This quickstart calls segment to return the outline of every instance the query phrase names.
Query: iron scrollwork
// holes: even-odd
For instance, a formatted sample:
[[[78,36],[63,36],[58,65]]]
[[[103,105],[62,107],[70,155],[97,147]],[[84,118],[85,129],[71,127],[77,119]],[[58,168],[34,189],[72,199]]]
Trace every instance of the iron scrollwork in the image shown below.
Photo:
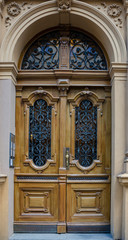
[[[34,106],[30,106],[30,111],[29,130],[29,158],[33,160],[33,163],[37,166],[43,166],[47,161],[47,159],[51,159],[51,109],[52,107],[47,105],[47,103],[45,100],[41,99],[35,101]]]
[[[53,33],[47,34],[45,35],[36,40],[29,48],[24,56],[22,64],[21,69],[27,70],[28,69],[32,70],[51,69],[55,69],[59,68],[59,32],[51,32]]]
[[[22,62],[21,69],[28,70],[39,70],[58,69],[59,67],[59,58],[63,60],[63,56],[60,56],[60,50],[63,46],[61,43],[61,39],[64,34],[58,30],[59,31],[54,31],[50,33],[46,34],[42,36],[32,43],[26,52]],[[70,52],[69,63],[65,63],[70,66],[68,67],[71,69],[86,70],[107,70],[107,63],[103,52],[99,45],[89,36],[84,34],[83,33],[72,30],[67,34],[66,38],[69,39],[69,50]]]
[[[105,57],[101,49],[96,42],[89,37],[84,34],[72,31],[70,34],[70,67],[71,69],[88,70],[105,70],[107,69],[107,65]]]
[[[97,159],[97,107],[95,106],[93,106],[92,102],[88,100],[83,100],[78,107],[75,108],[75,159],[77,159],[82,167],[88,167],[94,162],[92,161]]]

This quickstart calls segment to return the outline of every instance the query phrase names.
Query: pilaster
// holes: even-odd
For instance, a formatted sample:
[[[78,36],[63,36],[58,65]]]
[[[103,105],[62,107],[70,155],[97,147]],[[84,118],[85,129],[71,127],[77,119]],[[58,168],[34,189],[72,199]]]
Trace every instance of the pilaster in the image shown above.
[[[125,93],[125,130],[125,153],[123,167],[121,171],[119,171],[124,173],[119,174],[118,177],[119,183],[123,186],[123,190],[122,199],[123,197],[122,206],[122,219],[121,217],[122,223],[122,234],[121,239],[124,240],[128,240],[128,230],[127,226],[128,220],[128,63],[127,65],[126,76]],[[128,0],[124,0],[125,16],[126,38],[127,56],[127,64],[128,62]]]
[[[123,198],[122,211],[123,209],[122,216],[122,240],[128,240],[128,226],[127,228],[128,220],[128,173],[122,173],[124,174],[119,174],[118,176],[119,182],[123,187]]]
[[[127,63],[128,61],[128,0],[124,0],[125,16],[126,25],[125,23],[126,30],[126,39],[127,55]],[[127,69],[127,75],[126,90],[126,133],[128,133],[128,67]],[[126,142],[125,147],[126,145],[125,155],[124,166],[124,170],[127,174],[128,172],[128,134],[126,134]]]
[[[123,194],[121,185],[119,183],[117,177],[123,169],[125,150],[125,140],[126,130],[125,126],[126,122],[125,113],[125,98],[126,100],[125,92],[127,76],[127,67],[128,67],[126,63],[112,63],[110,69],[111,82],[112,90],[111,96],[112,96],[111,106],[112,120],[112,149],[111,155],[112,171],[111,192],[111,231],[114,239],[121,239],[122,213],[122,207],[123,201],[122,194]]]
[[[16,134],[15,133],[15,88],[17,71],[16,67],[14,63],[0,63],[0,115],[1,113],[0,122],[0,159],[1,163],[0,174],[3,174],[7,176],[6,180],[3,185],[2,183],[1,190],[1,197],[0,201],[1,209],[1,217],[0,217],[2,220],[0,224],[1,225],[0,238],[0,239],[4,240],[8,240],[9,236],[13,233],[13,214],[14,198],[13,200],[14,192],[14,179],[13,181],[14,172],[13,168],[9,168],[9,153],[10,133]]]

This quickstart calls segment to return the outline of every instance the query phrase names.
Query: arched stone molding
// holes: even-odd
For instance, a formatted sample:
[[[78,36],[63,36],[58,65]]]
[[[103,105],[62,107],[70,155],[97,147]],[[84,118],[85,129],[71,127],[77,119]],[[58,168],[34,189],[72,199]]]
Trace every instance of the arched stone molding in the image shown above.
[[[59,25],[59,13],[56,2],[57,1],[53,0],[48,2],[39,4],[26,12],[14,23],[6,34],[3,40],[1,47],[1,61],[5,62],[8,61],[13,61],[17,64],[22,50],[29,40],[33,38],[37,34],[42,31],[46,29],[54,27]],[[70,25],[76,27],[82,26],[80,28],[92,34],[101,42],[105,49],[108,55],[110,62],[126,62],[126,48],[125,43],[119,31],[109,18],[102,13],[97,9],[89,4],[74,0],[72,2],[70,14]]]

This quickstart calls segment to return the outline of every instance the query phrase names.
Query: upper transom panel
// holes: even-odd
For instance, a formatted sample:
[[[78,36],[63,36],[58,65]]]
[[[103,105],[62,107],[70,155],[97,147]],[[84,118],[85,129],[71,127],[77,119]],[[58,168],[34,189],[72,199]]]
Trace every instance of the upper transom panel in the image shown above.
[[[86,34],[76,30],[64,31],[56,30],[43,35],[38,38],[31,44],[30,44],[25,53],[22,60],[21,67],[22,70],[38,70],[61,69],[84,70],[106,70],[108,69],[107,65],[107,61],[103,52],[103,51],[97,42],[93,38]]]

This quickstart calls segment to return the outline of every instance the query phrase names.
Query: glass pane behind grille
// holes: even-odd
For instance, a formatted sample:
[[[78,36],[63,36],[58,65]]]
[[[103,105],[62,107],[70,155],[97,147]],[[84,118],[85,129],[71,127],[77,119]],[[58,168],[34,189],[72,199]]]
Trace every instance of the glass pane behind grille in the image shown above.
[[[50,33],[45,35],[36,40],[28,49],[23,59],[21,69],[28,70],[28,69],[32,70],[51,69],[55,69],[59,68],[59,32],[52,32]]]
[[[86,167],[90,166],[93,162],[94,159],[97,159],[97,107],[93,106],[93,104],[88,100],[83,100],[78,107],[75,108],[75,159],[79,160],[80,165],[84,167]]]
[[[41,99],[40,99],[36,101],[35,100],[34,106],[31,106],[30,109],[29,136],[29,158],[32,159],[33,159],[34,164],[37,166],[42,166],[46,163],[47,159],[51,159],[51,106],[48,106],[45,100]]]
[[[61,43],[61,36],[65,36],[65,33],[62,30],[61,33],[58,29],[58,31],[54,31],[44,35],[39,38],[33,42],[27,50],[25,54],[22,62],[21,69],[28,70],[42,70],[59,69],[59,58],[61,58],[64,56],[60,56],[60,51],[59,51],[61,46],[60,41]],[[83,33],[72,30],[67,33],[67,35],[69,38],[69,50],[70,54],[69,59],[69,68],[71,69],[84,70],[107,70],[107,62],[105,58],[104,54],[102,50],[95,40],[94,40],[89,36]]]
[[[71,69],[88,70],[106,70],[107,68],[107,63],[104,55],[101,49],[95,41],[88,36],[79,32],[71,31],[70,36],[70,67]]]

